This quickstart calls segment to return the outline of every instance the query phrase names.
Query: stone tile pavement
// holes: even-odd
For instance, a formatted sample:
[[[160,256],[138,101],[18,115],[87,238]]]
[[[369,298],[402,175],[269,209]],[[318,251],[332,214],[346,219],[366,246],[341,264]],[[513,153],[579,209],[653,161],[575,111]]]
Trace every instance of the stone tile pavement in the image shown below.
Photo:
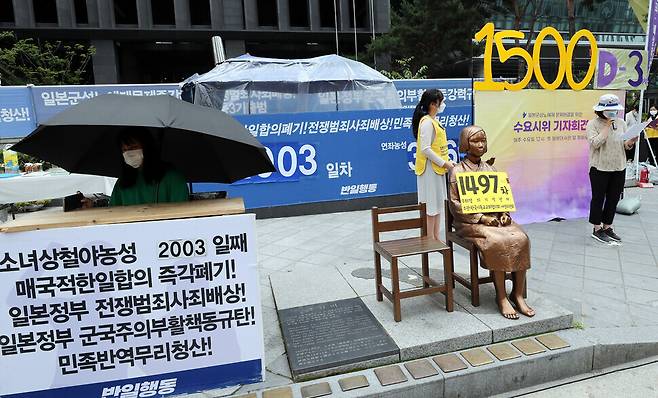
[[[642,206],[638,214],[630,216],[617,215],[614,228],[624,241],[623,245],[611,247],[597,242],[590,237],[591,229],[586,219],[581,219],[530,224],[524,226],[532,242],[532,267],[528,275],[529,294],[537,293],[573,312],[575,321],[584,328],[645,326],[658,325],[658,255],[658,233],[658,189],[633,189],[626,189],[626,196],[642,196]],[[278,273],[296,272],[322,275],[322,268],[335,267],[360,297],[370,290],[374,295],[374,281],[368,277],[367,269],[373,268],[371,220],[369,211],[347,212],[261,220],[257,220],[258,251],[264,322],[267,381],[257,385],[244,386],[235,392],[240,393],[291,383],[291,376],[276,313],[276,305],[269,277]],[[408,284],[413,284],[420,264],[417,258],[401,262],[401,275],[406,275]],[[469,259],[464,251],[455,249],[455,270],[467,272]],[[391,233],[390,238],[403,237],[401,233]],[[430,259],[431,263],[441,263],[438,257]],[[286,308],[292,303],[279,303]]]

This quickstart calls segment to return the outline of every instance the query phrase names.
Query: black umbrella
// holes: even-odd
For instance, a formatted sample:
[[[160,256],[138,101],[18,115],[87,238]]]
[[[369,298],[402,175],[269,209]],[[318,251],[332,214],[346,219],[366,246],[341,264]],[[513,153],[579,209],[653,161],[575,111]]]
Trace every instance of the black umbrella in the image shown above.
[[[188,182],[213,182],[230,183],[252,175],[275,170],[264,148],[245,127],[227,114],[218,110],[188,103],[167,95],[139,97],[107,94],[90,99],[61,112],[39,126],[29,135],[13,146],[13,150],[34,156],[62,167],[71,172],[116,177],[120,175],[123,162],[118,141],[118,134],[128,126],[141,126],[149,129],[160,146],[162,160],[171,164],[186,177]]]

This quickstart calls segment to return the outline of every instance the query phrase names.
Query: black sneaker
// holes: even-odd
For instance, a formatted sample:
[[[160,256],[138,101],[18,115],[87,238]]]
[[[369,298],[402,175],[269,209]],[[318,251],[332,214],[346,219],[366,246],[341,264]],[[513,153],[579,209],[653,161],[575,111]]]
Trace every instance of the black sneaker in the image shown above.
[[[612,228],[608,228],[606,229],[602,229],[607,236],[611,239],[617,242],[621,242],[621,238],[614,232]]]
[[[598,231],[594,229],[592,235],[590,236],[596,240],[603,243],[609,244],[613,244],[614,242],[607,234],[603,229],[599,229]]]

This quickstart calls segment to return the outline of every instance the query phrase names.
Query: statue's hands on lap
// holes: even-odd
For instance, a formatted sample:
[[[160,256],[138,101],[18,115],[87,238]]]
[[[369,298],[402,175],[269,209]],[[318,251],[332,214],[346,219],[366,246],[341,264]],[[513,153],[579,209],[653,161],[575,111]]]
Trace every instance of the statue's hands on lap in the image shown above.
[[[500,217],[500,222],[502,226],[507,226],[511,225],[512,220],[510,215],[506,213],[503,213]]]
[[[488,226],[496,226],[494,227],[500,226],[500,222],[496,217],[488,215],[483,215],[481,219],[480,218],[480,223],[481,223]]]

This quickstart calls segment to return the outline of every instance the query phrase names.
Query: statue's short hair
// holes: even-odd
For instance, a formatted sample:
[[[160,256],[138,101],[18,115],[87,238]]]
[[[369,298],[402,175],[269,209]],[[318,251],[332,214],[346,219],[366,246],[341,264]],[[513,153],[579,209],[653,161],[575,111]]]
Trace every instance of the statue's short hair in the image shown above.
[[[459,149],[458,147],[460,153],[467,153],[469,146],[469,139],[474,135],[480,132],[480,131],[485,132],[481,127],[474,125],[469,126],[465,127],[461,130],[460,134],[459,143]]]

